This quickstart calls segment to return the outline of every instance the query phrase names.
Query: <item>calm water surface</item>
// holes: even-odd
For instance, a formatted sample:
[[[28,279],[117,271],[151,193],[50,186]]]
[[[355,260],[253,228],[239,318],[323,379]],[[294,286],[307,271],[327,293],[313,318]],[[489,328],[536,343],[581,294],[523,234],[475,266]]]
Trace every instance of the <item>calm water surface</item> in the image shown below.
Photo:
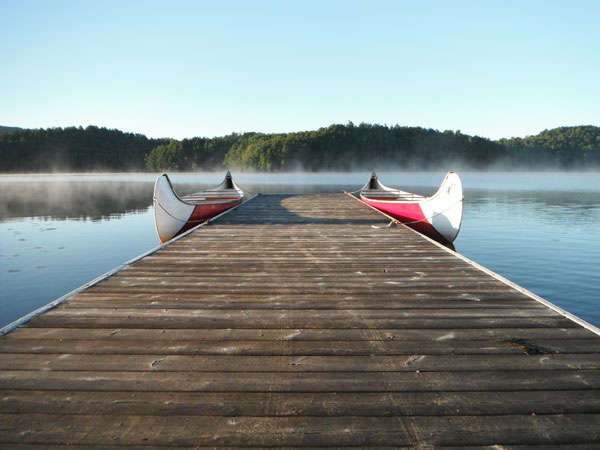
[[[158,241],[154,227],[151,200],[155,175],[141,174],[0,176],[0,327],[7,324],[157,245]],[[600,327],[600,173],[460,173],[465,191],[463,226],[455,244],[457,251],[595,325]],[[276,193],[281,192],[337,192],[357,189],[368,181],[369,173],[337,174],[234,174],[235,181],[248,192]],[[379,176],[383,183],[426,195],[433,194],[445,175],[441,172],[405,173],[381,172]],[[186,194],[221,183],[224,173],[174,174],[170,177],[179,193]]]

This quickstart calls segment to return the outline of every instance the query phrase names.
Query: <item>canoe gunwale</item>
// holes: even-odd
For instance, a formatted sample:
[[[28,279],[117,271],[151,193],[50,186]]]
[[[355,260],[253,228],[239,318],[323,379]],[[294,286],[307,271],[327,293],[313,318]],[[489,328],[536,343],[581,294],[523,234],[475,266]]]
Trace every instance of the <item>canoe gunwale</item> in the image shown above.
[[[192,206],[196,206],[206,204],[213,204],[226,203],[235,200],[243,199],[244,193],[241,189],[234,184],[235,188],[230,190],[230,189],[218,191],[214,188],[209,189],[195,193],[182,197],[177,193],[167,173],[160,175],[165,177],[174,196],[182,203]],[[190,201],[190,197],[203,195],[210,197],[212,192],[217,192],[226,194],[229,196],[223,199],[213,198],[195,201]],[[238,197],[231,197],[230,194],[231,190],[236,193]],[[154,197],[155,202],[159,202],[158,198]]]

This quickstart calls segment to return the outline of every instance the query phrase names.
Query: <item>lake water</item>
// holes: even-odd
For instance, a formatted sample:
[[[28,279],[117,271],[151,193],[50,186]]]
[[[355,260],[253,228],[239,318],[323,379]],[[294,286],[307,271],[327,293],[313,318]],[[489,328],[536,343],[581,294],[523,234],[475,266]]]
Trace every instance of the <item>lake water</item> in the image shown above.
[[[82,285],[122,263],[158,245],[153,219],[152,194],[155,174],[97,174],[93,175],[56,175],[0,176],[0,327],[7,324]],[[470,173],[460,173],[465,193],[463,225],[455,244],[456,251],[595,325],[600,327],[600,173]],[[245,191],[253,193],[297,193],[353,191],[368,181],[370,173],[332,174],[234,174],[234,179]],[[425,195],[433,194],[445,176],[443,172],[420,172],[416,173],[380,172],[379,177],[384,184]],[[179,194],[187,194],[221,183],[224,173],[202,173],[198,174],[172,174],[171,178]]]

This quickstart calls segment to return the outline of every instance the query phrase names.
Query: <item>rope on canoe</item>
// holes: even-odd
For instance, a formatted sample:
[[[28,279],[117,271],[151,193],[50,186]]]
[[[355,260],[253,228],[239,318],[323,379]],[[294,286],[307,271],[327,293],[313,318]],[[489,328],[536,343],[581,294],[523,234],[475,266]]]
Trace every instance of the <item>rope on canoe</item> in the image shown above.
[[[174,216],[160,203],[156,197],[153,197],[154,202],[168,215],[172,218],[180,222],[185,223],[208,223],[210,219],[192,220],[183,220],[178,218]]]
[[[352,192],[348,192],[344,190],[343,191],[344,194],[346,194],[350,195],[355,194],[361,191],[364,187],[364,186],[362,187],[357,190]]]
[[[376,229],[383,228],[389,228],[398,223],[402,223],[396,219],[392,219],[389,224],[385,226],[381,226],[371,225],[371,227]]]

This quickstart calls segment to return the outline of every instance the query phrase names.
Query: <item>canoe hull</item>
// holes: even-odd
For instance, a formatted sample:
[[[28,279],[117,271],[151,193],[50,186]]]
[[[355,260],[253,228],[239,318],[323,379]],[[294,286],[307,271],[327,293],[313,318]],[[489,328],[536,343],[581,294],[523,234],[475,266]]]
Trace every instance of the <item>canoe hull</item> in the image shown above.
[[[463,195],[462,186],[459,176],[455,173],[449,171],[439,189],[433,196],[406,201],[399,199],[383,199],[369,193],[368,189],[361,192],[361,200],[366,203],[425,235],[445,245],[451,244],[455,239],[461,227],[463,210]]]
[[[243,199],[243,192],[237,188],[224,191],[216,197],[214,193],[204,199],[196,199],[192,202],[181,198],[176,194],[167,175],[163,174],[156,179],[154,191],[154,214],[156,228],[161,244],[214,217],[242,203]],[[189,197],[199,197],[203,193],[198,193]]]
[[[242,199],[231,200],[224,202],[209,204],[197,205],[194,209],[190,217],[184,226],[177,234],[177,235],[189,230],[200,223],[204,222],[242,203]]]

